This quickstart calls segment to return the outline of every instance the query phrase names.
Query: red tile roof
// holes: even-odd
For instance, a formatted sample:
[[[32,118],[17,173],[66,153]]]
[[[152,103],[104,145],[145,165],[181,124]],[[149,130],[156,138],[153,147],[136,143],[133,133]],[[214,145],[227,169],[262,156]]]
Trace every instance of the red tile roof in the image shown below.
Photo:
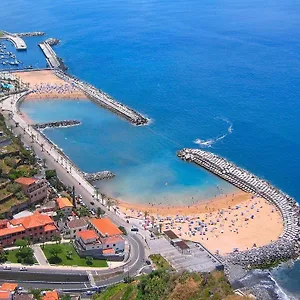
[[[52,224],[48,224],[44,227],[44,231],[46,232],[50,231],[54,231],[57,230],[56,226]]]
[[[103,243],[108,244],[113,244],[119,242],[124,241],[122,237],[120,236],[112,236],[114,237],[109,237],[102,239]]]
[[[0,230],[0,235],[1,237],[4,236],[15,233],[18,233],[26,230],[25,229],[22,225],[18,226],[14,226],[8,227],[1,229]]]
[[[47,216],[48,215],[41,214],[37,211],[35,211],[33,215],[21,218],[11,220],[10,223],[14,225],[20,224],[24,226],[23,227],[27,229],[42,226],[44,226],[48,224],[53,224],[54,222],[51,217]]]
[[[76,235],[84,240],[94,239],[98,239],[99,237],[97,233],[95,231],[91,230],[82,230],[84,231],[77,232]]]
[[[92,218],[90,221],[91,224],[104,236],[108,236],[121,235],[122,233],[118,227],[114,224],[112,223],[110,219],[106,218],[96,219],[98,218]]]
[[[44,296],[41,298],[44,300],[59,300],[59,299],[57,291],[53,290],[55,291],[48,291],[44,292]]]
[[[36,182],[39,179],[31,178],[21,177],[17,179],[16,178],[15,182],[20,184],[28,186]]]
[[[1,291],[0,289],[0,299],[10,299],[10,292],[8,291]]]
[[[115,253],[114,249],[110,249],[112,248],[108,249],[105,249],[102,251],[104,255],[112,254],[116,254]]]
[[[73,205],[68,198],[58,198],[56,199],[59,209],[61,209],[67,207],[73,207]]]
[[[0,288],[0,290],[5,291],[11,291],[11,292],[15,290],[18,286],[18,284],[14,283],[3,283]]]

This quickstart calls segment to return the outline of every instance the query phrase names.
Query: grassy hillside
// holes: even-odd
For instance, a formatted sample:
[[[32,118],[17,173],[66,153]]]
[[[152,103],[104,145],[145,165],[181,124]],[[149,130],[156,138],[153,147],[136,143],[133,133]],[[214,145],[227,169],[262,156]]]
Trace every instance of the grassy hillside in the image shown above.
[[[232,289],[223,272],[216,271],[209,274],[191,273],[186,272],[181,274],[171,274],[164,270],[157,270],[148,275],[140,277],[139,280],[127,284],[125,283],[121,283],[110,287],[101,293],[94,295],[94,300],[135,300],[161,300],[165,299],[172,300],[204,300],[208,299],[219,300],[230,300],[247,299],[247,298],[238,296],[233,293]]]

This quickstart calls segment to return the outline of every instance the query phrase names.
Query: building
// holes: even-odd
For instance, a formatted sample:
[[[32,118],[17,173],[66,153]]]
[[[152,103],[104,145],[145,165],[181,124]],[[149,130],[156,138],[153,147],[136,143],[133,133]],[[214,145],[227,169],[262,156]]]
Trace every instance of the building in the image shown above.
[[[59,234],[53,220],[49,216],[38,213],[40,212],[35,212],[33,215],[8,221],[6,223],[5,227],[0,229],[0,243],[2,247],[12,246],[16,240],[21,239],[27,238],[34,241],[50,240],[54,236]]]
[[[42,300],[59,300],[59,296],[57,291],[55,290],[51,291],[46,291],[42,292]]]
[[[70,238],[76,238],[76,233],[79,232],[86,230],[87,230],[88,226],[88,222],[84,219],[83,218],[79,219],[75,219],[68,222],[67,223],[67,231],[66,236],[68,236]]]
[[[3,300],[8,300],[12,299],[13,296],[16,290],[17,290],[18,284],[14,283],[3,283],[0,288],[0,299]]]
[[[119,228],[114,224],[107,218],[98,219],[94,218],[89,221],[90,223],[90,229],[81,231],[82,232],[76,232],[75,247],[77,251],[80,256],[91,256],[95,258],[108,258],[112,260],[122,260],[124,256],[125,245],[125,241]]]
[[[101,219],[96,218],[92,218],[90,221],[90,224],[93,229],[102,237],[107,237],[118,236],[122,235],[122,233],[120,229],[114,224],[113,224],[109,218],[99,218]]]
[[[15,182],[21,185],[22,190],[24,194],[28,197],[30,205],[41,201],[47,198],[47,187],[48,185],[46,180],[44,179],[29,178],[23,177],[21,177],[17,179],[16,178]]]
[[[56,200],[58,208],[58,209],[64,213],[64,216],[70,216],[72,215],[73,205],[68,198],[57,198]]]

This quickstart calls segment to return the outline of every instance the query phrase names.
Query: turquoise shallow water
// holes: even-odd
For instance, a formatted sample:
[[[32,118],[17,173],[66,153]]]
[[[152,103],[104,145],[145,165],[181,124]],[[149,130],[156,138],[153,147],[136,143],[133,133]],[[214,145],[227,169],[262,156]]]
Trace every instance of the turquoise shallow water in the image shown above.
[[[92,0],[40,1],[34,5],[28,0],[17,0],[1,3],[1,28],[11,31],[45,30],[49,36],[60,38],[62,42],[56,49],[57,53],[64,58],[72,73],[104,90],[119,100],[146,114],[153,119],[153,124],[147,128],[136,128],[89,103],[82,104],[42,102],[36,105],[25,103],[24,110],[35,120],[47,120],[56,117],[76,117],[84,119],[83,125],[75,128],[47,131],[47,135],[53,139],[83,170],[90,171],[106,168],[114,171],[119,175],[114,182],[107,184],[105,188],[124,195],[129,195],[133,201],[160,201],[166,197],[168,201],[192,201],[189,191],[201,197],[218,192],[215,187],[219,180],[196,167],[176,160],[175,151],[182,147],[204,147],[226,157],[271,182],[299,200],[300,154],[300,84],[300,2],[292,0],[284,1],[247,1],[228,0],[198,1],[194,0],[169,2],[156,0],[128,1],[113,0],[108,2]],[[299,264],[290,269],[282,268],[274,274],[282,287],[290,291],[299,299]],[[38,38],[27,39],[28,53],[18,53],[18,57],[27,65],[45,67],[45,61],[37,46]],[[174,191],[180,195],[179,200],[174,198]],[[137,199],[137,190],[144,199]],[[168,189],[172,191],[172,196],[168,196]]]

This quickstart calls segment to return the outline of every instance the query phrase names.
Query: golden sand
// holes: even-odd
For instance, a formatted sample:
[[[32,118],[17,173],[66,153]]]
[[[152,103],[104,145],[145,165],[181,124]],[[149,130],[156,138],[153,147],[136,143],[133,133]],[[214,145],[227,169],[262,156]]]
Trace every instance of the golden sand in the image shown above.
[[[145,220],[145,212],[146,212],[148,223],[162,224],[162,230],[167,230],[171,229],[183,239],[202,243],[206,247],[215,254],[217,251],[221,254],[231,253],[236,248],[243,250],[249,249],[255,246],[263,246],[277,239],[283,233],[283,223],[280,212],[271,204],[264,199],[260,198],[255,198],[249,194],[244,192],[238,192],[230,195],[224,195],[209,201],[201,202],[195,205],[184,207],[169,207],[157,205],[142,205],[119,202],[118,206],[122,212],[128,216]],[[197,231],[194,227],[200,227],[198,221],[208,225]]]

